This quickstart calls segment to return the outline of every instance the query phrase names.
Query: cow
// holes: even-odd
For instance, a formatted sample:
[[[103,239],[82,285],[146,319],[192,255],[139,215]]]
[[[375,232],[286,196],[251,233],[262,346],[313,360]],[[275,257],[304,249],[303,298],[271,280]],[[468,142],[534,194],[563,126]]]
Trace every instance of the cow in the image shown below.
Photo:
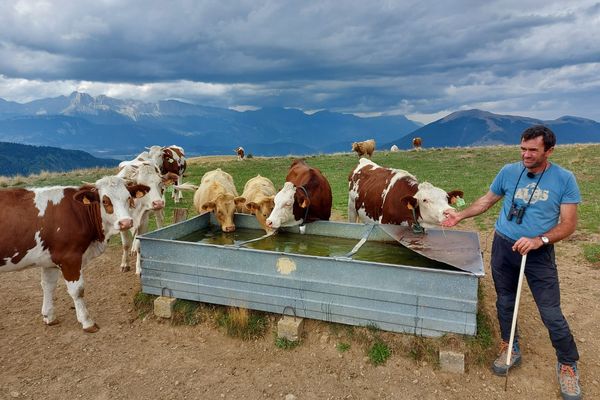
[[[244,148],[240,146],[233,151],[237,154],[237,160],[240,161],[244,159],[245,155]]]
[[[330,185],[326,178],[318,169],[310,167],[301,159],[295,159],[289,169],[284,186],[275,196],[273,210],[266,221],[267,227],[274,230],[282,227],[300,225],[317,220],[330,220],[332,204],[332,193]]]
[[[422,143],[422,139],[419,137],[414,137],[412,141],[413,148],[416,150],[421,150]]]
[[[231,232],[235,231],[235,225],[233,219],[237,206],[245,202],[244,197],[239,197],[231,175],[218,168],[204,174],[199,187],[194,194],[193,202],[196,209],[199,213],[214,212],[216,218],[223,232]]]
[[[152,161],[160,170],[162,174],[173,173],[178,175],[177,183],[174,187],[172,196],[175,203],[179,202],[183,196],[180,189],[184,173],[187,167],[184,150],[182,147],[174,145],[162,147],[155,145],[148,148],[133,159],[129,161],[124,161],[119,164],[120,171],[126,166],[130,164],[136,164],[145,161]],[[162,228],[164,224],[164,217],[162,209],[155,212],[156,222],[158,228]]]
[[[128,261],[130,251],[137,252],[139,245],[137,238],[132,250],[132,238],[135,239],[137,235],[147,232],[149,216],[152,211],[156,212],[161,210],[165,207],[164,194],[165,187],[178,181],[179,176],[172,172],[161,174],[160,170],[153,161],[140,161],[136,163],[130,163],[120,170],[117,176],[121,177],[130,183],[142,184],[149,187],[150,189],[147,195],[140,198],[134,199],[134,207],[131,211],[131,215],[133,219],[133,227],[128,231],[121,231],[121,238],[123,250],[121,265],[121,272],[129,271]],[[136,274],[140,274],[139,258],[136,263]]]
[[[245,213],[250,213],[255,215],[259,223],[268,234],[274,231],[266,225],[266,220],[274,207],[274,199],[276,192],[275,187],[271,180],[258,174],[257,176],[249,179],[246,183],[241,197],[245,198],[245,203],[238,206],[238,212]]]
[[[398,146],[394,144],[394,145],[391,146],[390,151],[391,152],[398,152],[399,150]]]
[[[134,198],[140,198],[148,192],[149,188],[143,185],[127,185],[122,178],[112,176],[102,178],[94,183],[78,187],[13,188],[0,191],[0,219],[4,227],[0,231],[0,271],[14,271],[34,267],[42,267],[41,282],[43,293],[42,313],[44,324],[51,325],[58,323],[55,314],[53,297],[60,271],[65,281],[67,290],[74,302],[77,319],[82,325],[84,332],[95,333],[99,328],[91,318],[83,300],[84,288],[82,269],[90,260],[100,255],[106,248],[109,238],[119,232],[131,228],[134,223],[129,211]]]
[[[438,227],[441,222],[445,218],[443,212],[463,196],[463,192],[458,190],[447,192],[427,182],[419,183],[415,176],[404,170],[381,167],[367,158],[361,158],[358,165],[349,175],[348,222],[376,222],[384,224],[413,224],[419,221],[423,227],[429,228]]]
[[[352,151],[356,152],[357,153],[359,157],[367,156],[370,159],[375,149],[376,143],[374,139],[370,139],[365,141],[359,142],[353,142],[352,145]]]

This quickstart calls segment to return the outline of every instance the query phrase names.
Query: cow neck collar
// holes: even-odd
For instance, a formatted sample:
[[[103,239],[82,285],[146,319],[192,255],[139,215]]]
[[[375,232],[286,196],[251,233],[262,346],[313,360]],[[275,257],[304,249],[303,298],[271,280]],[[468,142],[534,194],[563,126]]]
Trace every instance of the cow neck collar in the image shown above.
[[[90,222],[93,227],[95,235],[95,239],[101,242],[103,242],[105,238],[103,227],[100,205],[100,203],[95,201],[86,206],[88,218]]]
[[[305,214],[303,220],[303,221],[300,226],[304,225],[307,221],[308,214],[311,202],[310,203],[310,198],[309,194],[307,190],[304,186],[299,186],[299,188],[303,190],[305,194],[308,199],[309,200],[308,205],[305,210]]]

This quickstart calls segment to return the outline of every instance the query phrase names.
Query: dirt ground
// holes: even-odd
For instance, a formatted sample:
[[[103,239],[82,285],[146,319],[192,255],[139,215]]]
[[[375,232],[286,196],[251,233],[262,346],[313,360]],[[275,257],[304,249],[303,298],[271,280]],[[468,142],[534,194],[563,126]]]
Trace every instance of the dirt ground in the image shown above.
[[[555,373],[555,355],[528,288],[524,290],[519,322],[522,338],[523,364],[510,373],[508,392],[504,392],[504,379],[492,375],[488,366],[468,360],[466,374],[443,373],[433,362],[416,361],[403,351],[413,338],[408,335],[385,333],[385,340],[392,349],[392,355],[384,365],[374,366],[367,357],[365,347],[352,341],[349,351],[341,352],[335,347],[343,338],[344,328],[318,321],[307,321],[305,336],[299,346],[291,350],[277,349],[272,332],[258,340],[246,341],[230,337],[213,323],[206,321],[194,326],[174,326],[153,316],[140,320],[133,305],[133,297],[140,289],[139,279],[133,272],[121,273],[119,269],[120,251],[115,244],[85,269],[87,306],[101,329],[95,334],[85,334],[76,320],[72,302],[62,281],[56,291],[56,313],[62,323],[50,327],[43,325],[40,313],[42,298],[38,269],[1,274],[0,283],[0,399],[360,399],[560,399]],[[600,238],[576,234],[569,240],[557,245],[557,257],[561,277],[563,310],[571,325],[581,354],[580,369],[584,395],[588,400],[600,398],[600,281],[600,268],[585,261],[579,246],[582,241],[597,242]],[[493,314],[495,301],[489,268],[490,232],[481,232],[487,275],[481,280],[486,294],[484,307]]]

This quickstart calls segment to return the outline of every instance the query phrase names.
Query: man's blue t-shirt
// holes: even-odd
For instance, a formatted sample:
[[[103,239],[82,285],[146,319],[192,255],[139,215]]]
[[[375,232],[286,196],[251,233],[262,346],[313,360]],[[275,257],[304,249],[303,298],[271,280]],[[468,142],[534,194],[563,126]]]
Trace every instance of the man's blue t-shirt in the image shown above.
[[[570,203],[579,204],[581,200],[580,192],[574,174],[556,164],[551,164],[544,173],[536,189],[536,184],[542,173],[536,174],[533,178],[529,178],[522,162],[505,165],[498,174],[490,186],[490,190],[497,195],[504,196],[502,208],[495,225],[496,231],[516,241],[521,237],[535,237],[545,233],[558,224],[561,204]],[[516,223],[516,215],[510,222],[507,218],[513,201],[513,192],[515,205],[522,207],[526,205],[531,197],[531,202],[526,208],[521,224]]]

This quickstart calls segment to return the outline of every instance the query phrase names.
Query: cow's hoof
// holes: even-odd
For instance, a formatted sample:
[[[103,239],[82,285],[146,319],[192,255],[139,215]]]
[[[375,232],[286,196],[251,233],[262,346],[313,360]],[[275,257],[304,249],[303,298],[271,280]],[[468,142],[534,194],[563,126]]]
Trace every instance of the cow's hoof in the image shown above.
[[[51,321],[46,321],[48,320],[44,319],[44,323],[48,326],[51,326],[59,324],[61,322],[57,319],[55,319]]]
[[[130,267],[128,266],[121,266],[121,272],[126,272],[130,271]]]
[[[100,328],[99,327],[95,322],[94,325],[90,327],[82,329],[87,333],[94,333],[98,332]]]

